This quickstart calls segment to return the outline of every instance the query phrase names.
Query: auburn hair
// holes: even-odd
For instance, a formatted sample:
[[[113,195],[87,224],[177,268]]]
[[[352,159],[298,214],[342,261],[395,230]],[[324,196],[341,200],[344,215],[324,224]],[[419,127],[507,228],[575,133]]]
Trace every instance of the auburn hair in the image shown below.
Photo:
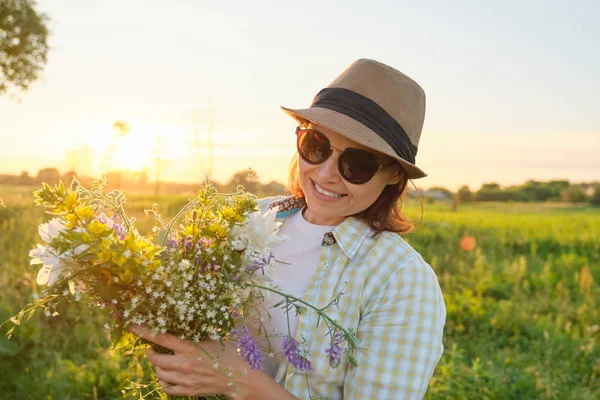
[[[407,233],[413,230],[415,226],[413,222],[401,212],[402,204],[402,199],[407,191],[407,174],[400,164],[396,162],[396,166],[403,175],[403,179],[396,184],[386,186],[375,202],[365,210],[352,216],[366,222],[374,231],[376,235],[385,231],[400,233]],[[299,181],[298,154],[297,152],[292,159],[288,171],[288,183],[287,192],[303,200],[304,194]]]

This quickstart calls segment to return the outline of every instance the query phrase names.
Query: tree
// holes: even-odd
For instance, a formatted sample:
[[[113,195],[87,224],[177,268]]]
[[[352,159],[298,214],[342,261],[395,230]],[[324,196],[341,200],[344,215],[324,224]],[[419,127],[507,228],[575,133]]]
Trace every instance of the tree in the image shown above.
[[[21,90],[27,90],[30,84],[37,79],[47,60],[48,45],[47,44],[48,30],[46,26],[47,18],[44,14],[40,14],[35,11],[35,0],[0,0],[0,95],[4,94],[11,87]]]
[[[44,168],[46,169],[39,170],[36,179],[36,181],[40,183],[44,182],[50,185],[58,184],[61,177],[59,171],[55,168]]]
[[[495,183],[484,183],[481,187],[475,194],[475,201],[505,201],[509,200],[509,193],[503,191],[499,184]]]
[[[224,190],[227,192],[235,192],[238,185],[242,185],[248,191],[252,193],[256,193],[258,184],[258,176],[256,172],[251,169],[247,169],[249,170],[244,170],[234,173],[230,179],[226,184]]]
[[[35,183],[33,178],[31,177],[27,171],[22,171],[21,175],[19,176],[18,183],[20,185],[31,185]]]
[[[261,191],[262,191],[261,195],[268,196],[272,196],[283,195],[285,192],[285,185],[282,184],[276,181],[272,181],[267,184],[263,185],[262,186]]]
[[[561,193],[561,200],[565,202],[578,203],[586,201],[585,193],[581,185],[572,185],[565,189]]]
[[[457,194],[459,202],[469,202],[473,201],[473,194],[468,186],[465,185],[460,187]]]
[[[73,179],[77,177],[77,173],[73,170],[70,170],[62,175],[61,178],[62,182],[66,185],[69,186],[73,181]]]
[[[432,199],[439,200],[454,200],[454,194],[449,190],[443,187],[439,187],[435,186],[437,187],[432,187],[427,190],[424,194],[425,197],[434,198]]]

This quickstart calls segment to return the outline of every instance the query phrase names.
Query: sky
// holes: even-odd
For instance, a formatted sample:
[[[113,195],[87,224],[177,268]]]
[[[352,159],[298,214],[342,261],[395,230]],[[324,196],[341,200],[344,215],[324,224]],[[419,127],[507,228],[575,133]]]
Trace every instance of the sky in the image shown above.
[[[76,0],[38,0],[38,9],[48,15],[50,32],[48,62],[39,80],[26,92],[0,98],[0,174],[27,171],[34,176],[40,168],[51,167],[97,175],[118,168],[147,171],[153,179],[200,183],[208,172],[216,181],[225,181],[236,171],[253,168],[262,182],[286,180],[288,163],[295,151],[294,121],[279,109],[281,105],[294,108],[308,107],[314,96],[357,58],[372,58],[393,66],[413,78],[424,88],[427,96],[427,113],[416,162],[430,176],[416,182],[420,187],[443,186],[454,190],[464,183],[476,189],[483,183],[518,184],[529,180],[567,179],[574,182],[600,180],[600,23],[600,2],[594,0],[566,1],[319,1],[285,2],[281,1],[121,0],[88,1]],[[130,133],[119,136],[112,127],[115,121],[127,121]],[[155,172],[158,159],[161,171]],[[212,164],[209,156],[212,141]]]

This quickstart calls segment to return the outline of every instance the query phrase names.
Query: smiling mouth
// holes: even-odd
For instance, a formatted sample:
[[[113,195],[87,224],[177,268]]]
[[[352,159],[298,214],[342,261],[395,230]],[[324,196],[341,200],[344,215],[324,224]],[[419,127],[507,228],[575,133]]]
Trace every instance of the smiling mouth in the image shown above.
[[[346,196],[346,194],[338,194],[330,192],[321,187],[315,182],[311,180],[316,191],[320,194],[327,197],[334,199],[340,198]]]

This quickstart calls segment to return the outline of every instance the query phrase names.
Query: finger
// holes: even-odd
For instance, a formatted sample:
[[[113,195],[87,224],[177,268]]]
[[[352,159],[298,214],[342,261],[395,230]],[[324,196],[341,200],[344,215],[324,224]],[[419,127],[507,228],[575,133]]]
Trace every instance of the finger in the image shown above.
[[[143,326],[137,325],[130,325],[127,329],[134,334],[146,340],[157,344],[161,346],[171,350],[175,352],[186,352],[187,347],[184,341],[171,334],[160,334],[154,335],[151,329]]]
[[[187,382],[186,376],[177,371],[165,369],[158,367],[155,368],[157,377],[159,381],[168,382],[170,386],[177,385],[185,385]]]
[[[162,387],[164,392],[168,395],[179,396],[193,396],[197,394],[195,393],[191,393],[191,391],[187,388],[183,386],[179,385],[172,385],[168,383],[161,381],[159,381],[159,383]]]
[[[147,359],[156,367],[169,370],[182,370],[182,365],[181,361],[178,356],[175,355],[163,354],[156,351],[151,347],[146,350]]]

